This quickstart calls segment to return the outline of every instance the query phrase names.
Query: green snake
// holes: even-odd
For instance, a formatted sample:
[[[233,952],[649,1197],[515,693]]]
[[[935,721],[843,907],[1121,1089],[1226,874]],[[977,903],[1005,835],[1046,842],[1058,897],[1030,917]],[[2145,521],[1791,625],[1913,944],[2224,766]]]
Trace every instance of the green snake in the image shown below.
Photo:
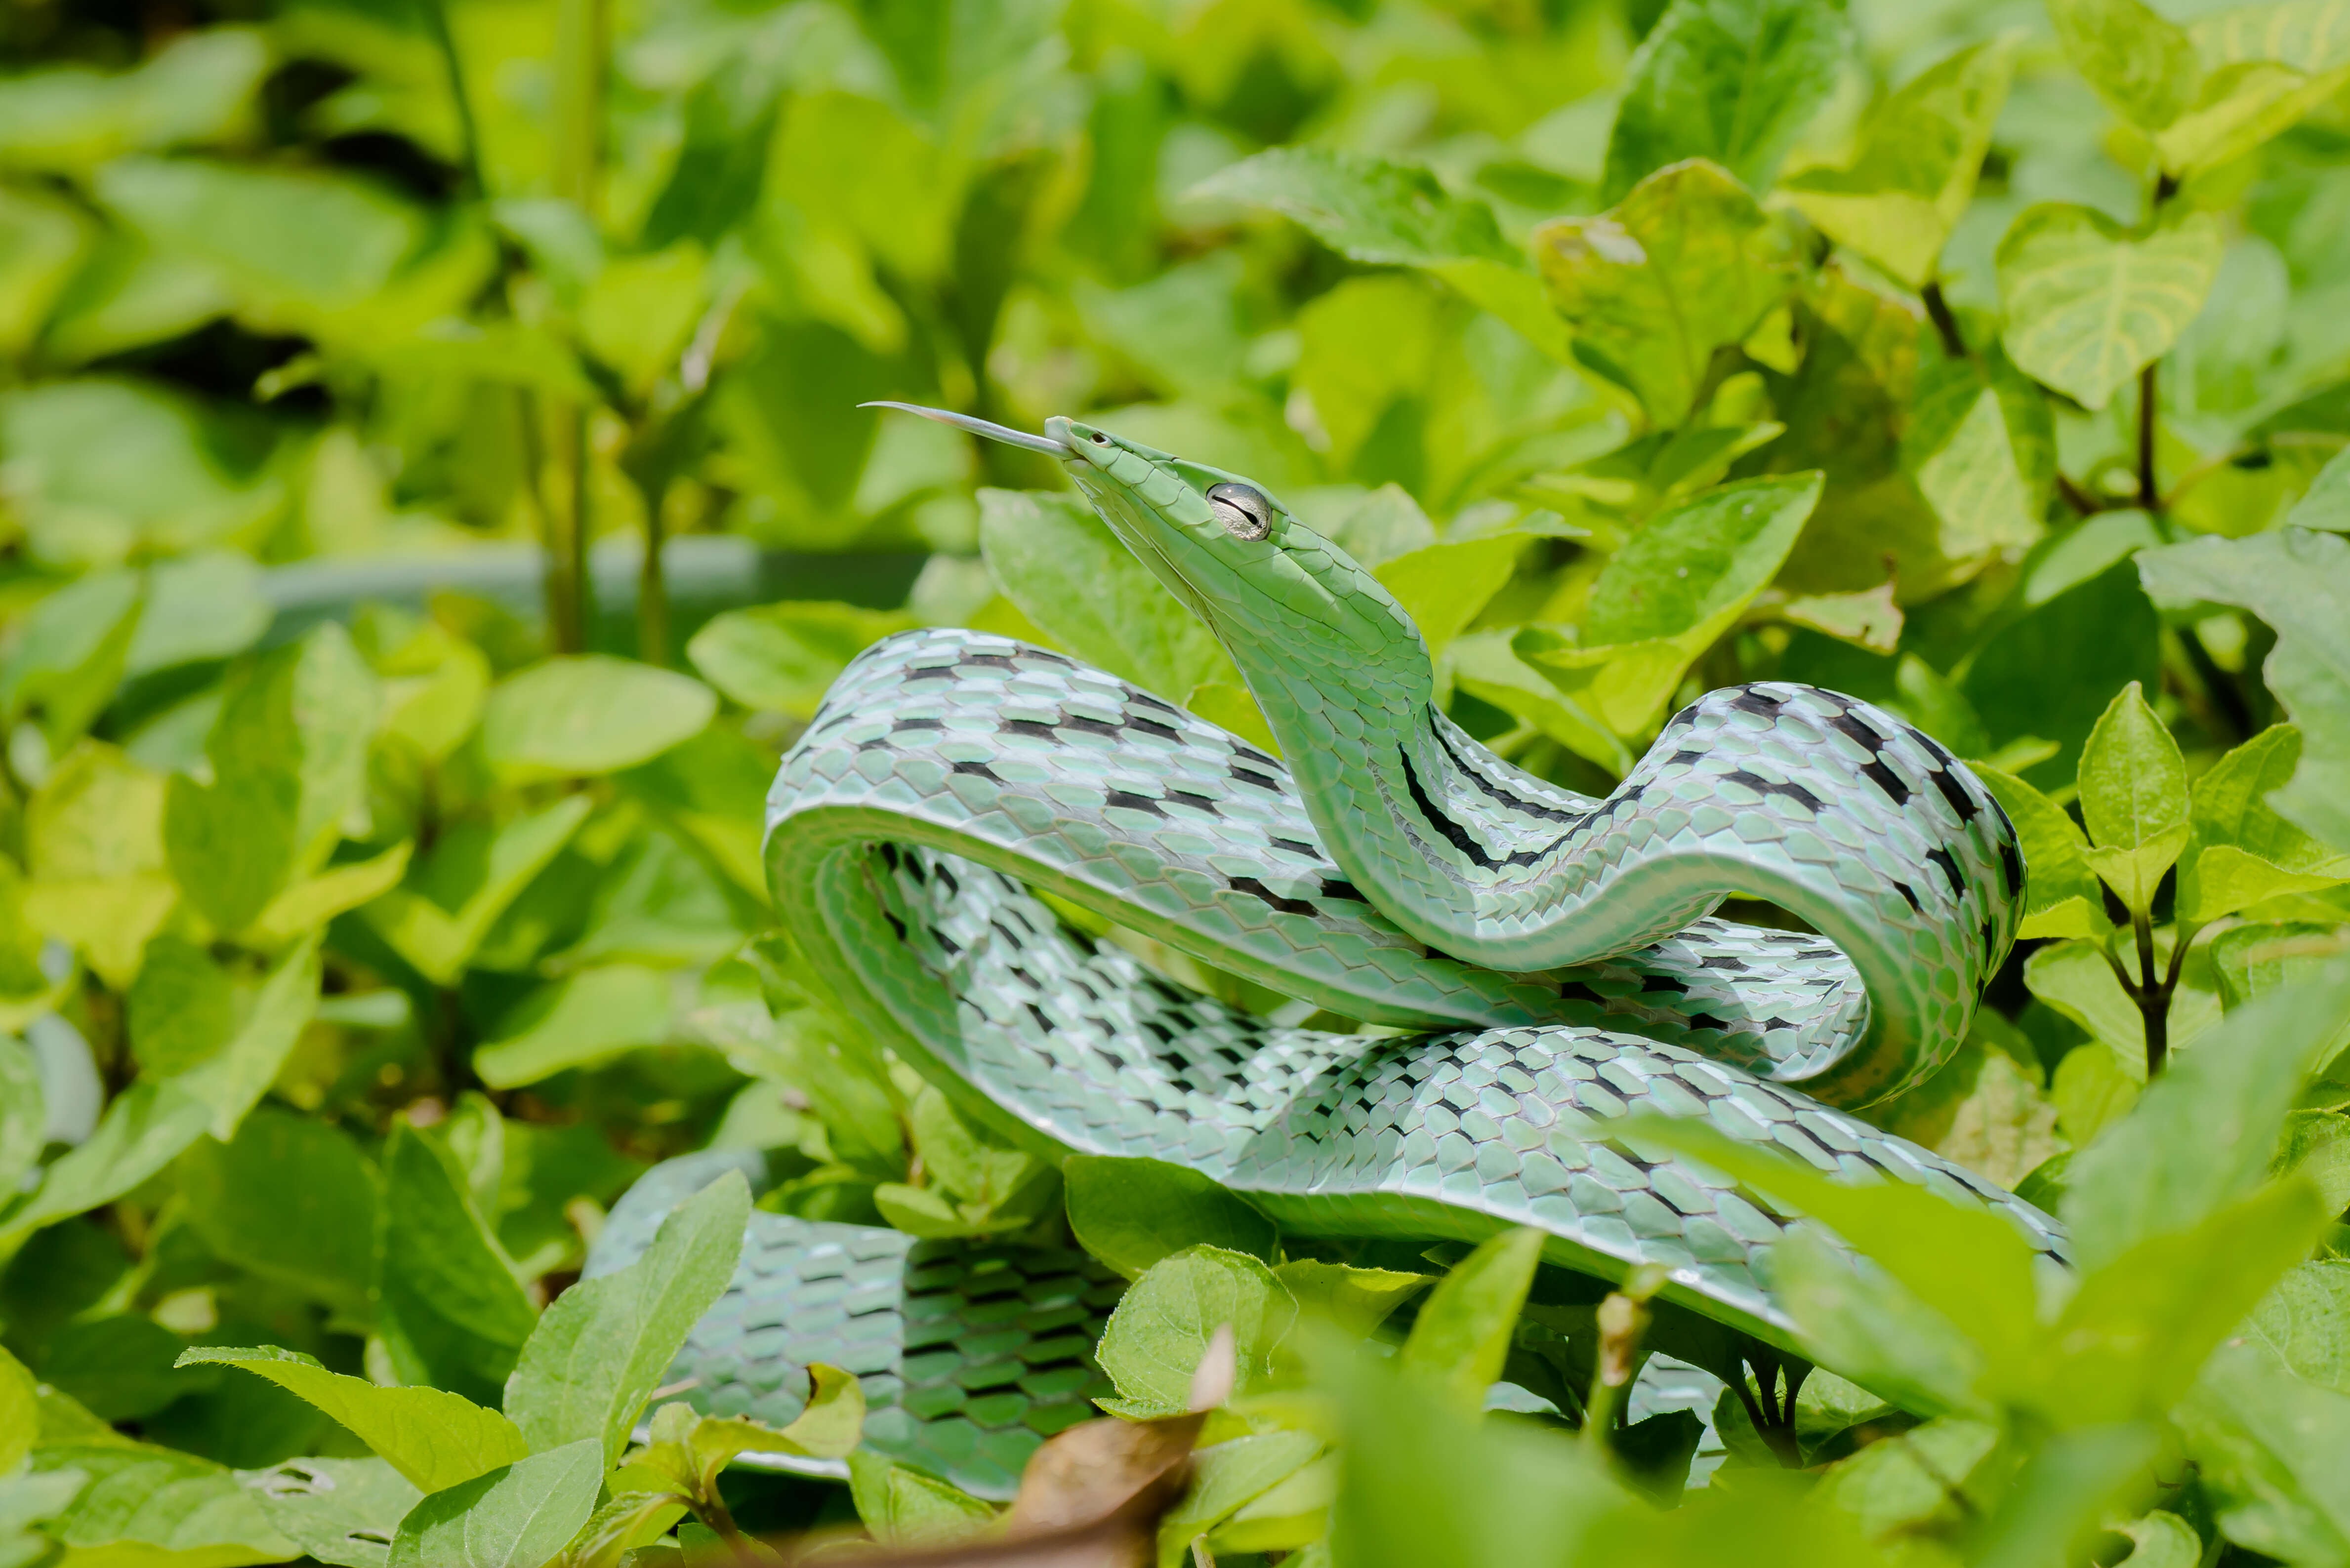
[[[1661,1264],[1667,1297],[1765,1341],[1792,1345],[1794,1327],[1770,1288],[1770,1251],[1787,1220],[1711,1171],[1610,1136],[1608,1122],[1638,1110],[1706,1120],[1735,1139],[1773,1143],[1845,1179],[1904,1180],[2008,1214],[2042,1253],[2063,1257],[2057,1223],[2000,1188],[1846,1112],[1922,1082],[1955,1051],[2019,921],[2023,868],[2013,828],[1981,781],[1935,741],[1870,704],[1814,688],[1768,682],[1712,692],[1679,713],[1605,801],[1564,791],[1472,740],[1435,704],[1430,657],[1417,628],[1370,574],[1250,481],[1057,417],[1037,436],[936,410],[910,410],[1056,456],[1109,528],[1228,649],[1280,748],[1280,760],[1162,699],[1059,653],[969,630],[914,630],[876,644],[849,665],[783,763],[768,799],[766,859],[775,907],[813,971],[853,1022],[998,1135],[1042,1154],[1144,1157],[1183,1164],[1243,1195],[1293,1237],[1476,1241],[1513,1224],[1547,1231],[1546,1260],[1604,1278]],[[987,1496],[1008,1496],[1028,1451],[1107,1392],[1090,1351],[1123,1282],[1080,1252],[956,1241],[757,1212],[735,1278],[671,1373],[705,1408],[784,1423],[798,1409],[809,1360],[843,1365],[865,1381],[872,1447]],[[1055,915],[1039,890],[1321,1010],[1408,1032],[1378,1037],[1278,1026],[1175,985]],[[617,1206],[589,1262],[596,1273],[638,1256],[668,1209],[732,1163],[759,1181],[760,1158],[720,1151],[658,1167]],[[1770,900],[1819,934],[1757,929],[1711,916],[1731,893]]]

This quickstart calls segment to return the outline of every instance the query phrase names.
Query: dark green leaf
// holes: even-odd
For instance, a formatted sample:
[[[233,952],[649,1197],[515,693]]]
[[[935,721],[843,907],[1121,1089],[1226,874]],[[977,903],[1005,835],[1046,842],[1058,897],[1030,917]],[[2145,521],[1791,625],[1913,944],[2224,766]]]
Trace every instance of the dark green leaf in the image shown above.
[[[1851,45],[1851,32],[1840,7],[1787,0],[1673,0],[1628,66],[1627,89],[1608,141],[1602,199],[1613,202],[1654,171],[1682,160],[1705,159],[1721,165],[1755,192],[1766,191],[1787,151],[1832,93]]]
[[[1155,1160],[1076,1156],[1064,1163],[1066,1199],[1071,1231],[1087,1251],[1131,1280],[1165,1258],[1199,1244],[1251,1255],[1270,1262],[1274,1257],[1275,1227],[1253,1207],[1206,1177],[1188,1168]]]
[[[402,1520],[387,1558],[389,1568],[532,1568],[547,1563],[569,1542],[592,1514],[606,1466],[599,1443],[589,1437],[529,1458],[424,1498]]]

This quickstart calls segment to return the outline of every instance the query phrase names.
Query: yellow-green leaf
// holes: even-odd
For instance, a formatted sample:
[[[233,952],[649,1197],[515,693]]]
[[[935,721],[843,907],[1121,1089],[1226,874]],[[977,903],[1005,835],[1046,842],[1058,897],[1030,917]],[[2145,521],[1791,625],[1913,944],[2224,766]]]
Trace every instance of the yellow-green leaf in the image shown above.
[[[2067,203],[2043,203],[2021,213],[2001,243],[1996,258],[1999,289],[2007,319],[2002,342],[2018,368],[2091,409],[2102,408],[2116,390],[2171,348],[2205,303],[2225,248],[2222,226],[2214,213],[2192,213],[2136,236],[2099,212]]]

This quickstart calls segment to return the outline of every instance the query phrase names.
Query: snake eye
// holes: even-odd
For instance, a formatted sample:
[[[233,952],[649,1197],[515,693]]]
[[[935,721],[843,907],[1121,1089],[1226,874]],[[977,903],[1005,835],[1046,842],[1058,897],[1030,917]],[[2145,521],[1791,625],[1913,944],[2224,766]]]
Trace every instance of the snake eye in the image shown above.
[[[1263,540],[1270,534],[1272,508],[1267,497],[1252,486],[1235,483],[1223,483],[1211,487],[1205,494],[1217,518],[1230,535],[1246,541]]]

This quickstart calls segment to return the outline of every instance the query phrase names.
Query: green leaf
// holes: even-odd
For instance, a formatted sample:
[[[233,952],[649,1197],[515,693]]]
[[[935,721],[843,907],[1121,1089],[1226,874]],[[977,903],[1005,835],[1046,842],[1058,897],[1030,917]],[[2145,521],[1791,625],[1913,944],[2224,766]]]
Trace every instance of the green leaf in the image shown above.
[[[2114,692],[2133,679],[2152,688],[2160,679],[2159,619],[2124,562],[2051,597],[2004,625],[1972,654],[1959,680],[1960,691],[1982,719],[1995,748],[2029,736],[2057,744],[2052,758],[2014,770],[2045,790],[2073,780],[2081,747]]]
[[[905,612],[875,610],[832,602],[787,602],[723,613],[710,620],[687,644],[687,654],[702,676],[731,700],[748,709],[780,712],[803,721],[812,718],[825,692],[848,662],[874,642],[916,624]]]
[[[143,602],[143,586],[137,573],[119,570],[83,576],[43,598],[26,617],[0,671],[0,707],[13,722],[29,716],[36,718],[53,753],[61,753],[88,728],[113,696],[124,672]]]
[[[1676,428],[1690,419],[1717,350],[1744,340],[1787,290],[1788,240],[1743,188],[1711,162],[1695,161],[1663,168],[1645,179],[1605,215],[1557,219],[1536,229],[1532,243],[1554,300],[1575,330],[1575,351],[1586,366],[1630,391],[1658,428]]]
[[[1163,1259],[1199,1245],[1249,1254],[1269,1262],[1274,1257],[1275,1228],[1243,1199],[1191,1168],[1152,1159],[1080,1156],[1072,1157],[1062,1166],[1070,1229],[1085,1251],[1128,1279],[1137,1279]]]
[[[1821,496],[1821,478],[1812,473],[1735,482],[1702,493],[1653,520],[1609,560],[1591,587],[1578,640],[1548,628],[1528,628],[1513,643],[1517,654],[1544,673],[1577,705],[1601,717],[1618,735],[1637,735],[1651,723],[1691,663],[1733,623],[1775,574]]]
[[[215,1139],[228,1140],[278,1075],[319,1003],[323,934],[315,931],[278,962],[255,991],[235,1032],[211,1058],[180,1075],[173,1082],[212,1108],[209,1131]]]
[[[2326,462],[2283,520],[2288,526],[2350,534],[2350,448],[2345,448]]]
[[[615,772],[650,760],[706,728],[717,707],[711,689],[689,677],[606,655],[588,654],[552,658],[497,684],[487,698],[482,725],[484,751],[492,765],[515,777],[589,776]]]
[[[2179,1413],[2179,1423],[2224,1532],[2232,1541],[2288,1562],[2336,1562],[2350,1554],[2350,1396],[2295,1377],[2260,1345],[2234,1344],[2216,1354]]]
[[[399,1523],[421,1498],[419,1489],[382,1459],[307,1458],[289,1459],[258,1474],[243,1478],[272,1525],[311,1558],[349,1568],[382,1568]]]
[[[490,1230],[473,1206],[463,1175],[444,1147],[403,1122],[395,1125],[384,1150],[383,1231],[380,1292],[380,1332],[405,1382],[427,1382],[462,1393],[479,1403],[494,1403],[538,1317]]]
[[[81,268],[90,246],[90,224],[73,206],[53,198],[18,189],[0,191],[0,255],[7,258],[0,263],[0,353],[21,357],[41,332],[59,295]]]
[[[1401,1366],[1441,1387],[1449,1397],[1464,1409],[1482,1408],[1487,1389],[1499,1376],[1510,1347],[1516,1322],[1542,1255],[1544,1233],[1531,1227],[1516,1227],[1487,1240],[1440,1279],[1420,1309],[1401,1353]]]
[[[1118,1388],[1121,1399],[1098,1403],[1116,1414],[1141,1419],[1181,1414],[1189,1409],[1193,1378],[1218,1329],[1229,1325],[1234,1336],[1237,1390],[1243,1392],[1269,1372],[1271,1356],[1295,1318],[1295,1303],[1262,1262],[1242,1253],[1201,1244],[1154,1263],[1126,1293],[1103,1332],[1096,1357]]]
[[[1431,1275],[1334,1264],[1308,1259],[1296,1259],[1274,1265],[1274,1274],[1305,1314],[1325,1317],[1341,1329],[1358,1335],[1368,1335],[1406,1301],[1437,1282]]]
[[[1988,1048],[1983,1039],[1988,1020],[1979,1012],[1975,1036],[1932,1077],[1892,1100],[1870,1107],[1877,1125],[2011,1189],[2064,1147],[2055,1137],[2059,1110],[2041,1088],[2038,1063],[2026,1039],[2012,1043],[2030,1065],[2020,1065],[2008,1048]]]
[[[618,1461],[640,1410],[683,1344],[688,1331],[718,1297],[733,1272],[751,1205],[748,1189],[739,1172],[729,1172],[669,1213],[647,1252],[625,1269],[582,1282],[560,1296],[539,1319],[506,1386],[504,1404],[536,1451],[542,1453],[585,1438],[601,1440],[606,1468]]]
[[[1986,1423],[1945,1417],[1872,1442],[1849,1458],[1829,1467],[1821,1482],[1825,1500],[1854,1517],[1871,1539],[1888,1543],[1904,1536],[1924,1538],[1949,1533],[1965,1522],[1976,1501],[1966,1483],[1997,1443],[1998,1428]]]
[[[2271,794],[2288,785],[2303,751],[2300,731],[2288,723],[2272,726],[2226,754],[2194,783],[2192,815],[2193,836],[2179,876],[2178,902],[2184,917],[2199,922],[2217,919],[2278,894],[2312,891],[2350,878],[2350,857],[2328,849],[2277,814],[2267,803]]]
[[[1264,206],[1297,221],[1330,247],[1356,262],[1424,266],[1450,260],[1482,259],[1518,265],[1520,259],[1502,235],[1490,207],[1451,196],[1428,171],[1359,153],[1314,147],[1280,147],[1233,162],[1191,189],[1191,197]]]
[[[2350,1203],[2350,1117],[2337,1111],[2299,1110],[2289,1116],[2274,1167],[2278,1176],[2296,1175],[2307,1180],[2317,1191],[2326,1213],[2339,1215]]]
[[[0,1475],[9,1474],[35,1446],[40,1425],[36,1381],[28,1369],[4,1347],[0,1347]]]
[[[664,1044],[670,1036],[673,989],[667,972],[637,965],[620,964],[588,970],[538,988],[505,1012],[474,1054],[474,1070],[488,1087],[504,1090],[535,1083],[568,1069],[586,1065],[633,1048]]]
[[[377,1224],[376,1180],[348,1134],[331,1123],[265,1106],[247,1117],[231,1142],[201,1141],[184,1156],[179,1177],[189,1220],[215,1257],[300,1293],[353,1318],[363,1318],[369,1310]]]
[[[2021,213],[2000,244],[1996,259],[1999,289],[2006,320],[2002,341],[2009,356],[2027,374],[2093,410],[2103,408],[2113,393],[2171,348],[2202,307],[2218,271],[2225,241],[2217,215],[2193,212],[2137,237],[2093,208],[2044,202]]]
[[[78,1470],[88,1479],[71,1504],[45,1527],[75,1558],[92,1563],[193,1564],[213,1568],[285,1562],[301,1550],[271,1527],[260,1505],[228,1469],[192,1455],[142,1444],[42,1448],[31,1459],[35,1474]]]
[[[2283,1120],[2320,1048],[2333,1039],[2350,996],[2350,971],[2336,967],[2325,978],[2231,1012],[2150,1085],[2129,1116],[2072,1161],[2064,1209],[2081,1269],[2090,1272],[2150,1237],[2188,1229],[2251,1192],[2266,1177]]]
[[[48,1115],[38,1060],[30,1047],[14,1035],[0,1035],[0,1192],[15,1193],[24,1190],[24,1178],[36,1167],[47,1139]],[[0,1363],[0,1384],[5,1381],[5,1363]],[[0,1432],[6,1429],[5,1418],[0,1418]],[[5,1443],[0,1443],[0,1455],[5,1455]],[[9,1468],[0,1463],[0,1474]]]
[[[387,1557],[388,1568],[535,1568],[554,1559],[587,1522],[594,1510],[606,1463],[598,1440],[588,1438],[528,1458],[424,1498],[404,1517]]]
[[[234,978],[203,949],[175,935],[163,934],[150,941],[144,961],[125,1001],[130,1047],[142,1072],[158,1076],[175,1075],[213,1056],[235,1030],[237,1003]]]
[[[2333,959],[2343,950],[2339,926],[2302,922],[2244,922],[2220,932],[2210,941],[2215,977],[2226,1009],[2232,1010],[2277,991],[2324,978]],[[2339,1045],[2328,1045],[2318,1054],[2321,1062],[2329,1060]],[[2350,1019],[2345,1019],[2345,1033],[2350,1033]]]
[[[0,86],[0,164],[78,173],[129,151],[209,140],[234,128],[271,67],[270,51],[260,32],[248,28],[212,26],[187,30],[135,69],[109,75],[81,67],[58,67],[19,74]]]
[[[1208,629],[1180,607],[1081,501],[1072,496],[983,489],[980,492],[982,551],[1004,594],[1038,628],[1072,653],[1172,701],[1205,681],[1243,682]]]
[[[948,1544],[966,1540],[986,1529],[997,1517],[997,1508],[950,1484],[911,1468],[894,1464],[871,1449],[863,1448],[848,1456],[851,1488],[858,1517],[879,1543],[900,1551]]]
[[[2157,131],[2170,124],[2193,100],[2202,70],[2196,47],[2185,30],[2170,23],[2139,0],[2050,0],[2047,10],[2067,57],[2114,111],[2146,131]]]
[[[2054,1074],[2050,1095],[2057,1106],[2061,1130],[2076,1149],[2088,1147],[2106,1127],[2119,1121],[2135,1104],[2143,1084],[2143,1057],[2127,1058],[2101,1041],[2067,1052]],[[2131,1075],[2125,1062],[2134,1062],[2139,1068],[2138,1075]]]
[[[1935,516],[1931,556],[1917,551],[1895,558],[1904,586],[1916,581],[1918,597],[1975,574],[1995,560],[2016,561],[2040,538],[2054,468],[2054,434],[2046,395],[2020,374],[1994,346],[1979,358],[1928,358],[1920,364],[1907,427],[1902,431],[1898,463]]]
[[[421,1491],[437,1492],[514,1462],[530,1451],[520,1430],[504,1416],[452,1393],[431,1387],[385,1387],[363,1378],[329,1372],[310,1356],[270,1345],[252,1348],[203,1346],[183,1351],[174,1365],[182,1366],[213,1365],[238,1367],[284,1387],[334,1418]]]
[[[2217,602],[2249,609],[2274,628],[2278,641],[2263,665],[2262,676],[2303,736],[2303,752],[2290,783],[2266,797],[2277,814],[2330,846],[2350,849],[2350,626],[2339,610],[2350,590],[2350,538],[2288,528],[2238,540],[2210,538],[2141,553],[2137,560],[2149,593],[2166,603]]]
[[[788,1427],[778,1429],[750,1419],[707,1417],[681,1401],[663,1405],[651,1416],[646,1445],[629,1453],[627,1466],[662,1477],[682,1496],[698,1499],[715,1495],[719,1472],[736,1457],[752,1451],[837,1459],[858,1449],[866,1405],[856,1376],[816,1362],[807,1367],[811,1389],[806,1405]]]
[[[1477,616],[1512,576],[1527,542],[1523,535],[1501,535],[1441,543],[1396,556],[1372,572],[1418,627],[1431,653],[1440,655]]]
[[[2292,126],[2350,80],[2350,47],[2345,45],[2344,12],[2339,0],[2286,0],[2280,4],[2243,5],[2199,18],[2186,29],[2200,60],[2201,78],[2195,99],[2153,138],[2164,169],[2181,178],[2229,162]]]
[[[1958,53],[1930,67],[1877,106],[1862,131],[1856,157],[1840,168],[1805,168],[1783,183],[1798,210],[1838,244],[1866,257],[1913,289],[1933,279],[1944,244],[1966,210],[2014,70],[2015,40],[2006,35]]]
[[[1506,630],[1471,632],[1455,640],[1445,656],[1456,691],[1490,703],[1580,756],[1618,776],[1630,771],[1635,759],[1619,736],[1575,702],[1514,650],[1515,633]]]
[[[2087,862],[2088,846],[2078,826],[2063,808],[2022,780],[1979,762],[1972,766],[2014,824],[2026,870],[2025,911],[2019,939],[2058,937],[2099,937],[2113,929],[2106,914],[2100,887]]]
[[[2126,992],[2096,941],[2077,940],[2053,944],[2033,953],[2025,964],[2025,981],[2032,992],[2111,1048],[2134,1082],[2144,1082],[2145,1044],[2143,1014]],[[2170,1043],[2174,1049],[2189,1045],[2217,1022],[2221,1010],[2219,997],[2210,989],[2190,954],[2190,961],[2171,998],[2168,1014]],[[2156,931],[2157,965],[2166,964],[2176,933],[2171,927]],[[2135,966],[2134,954],[2124,962]]]
[[[1193,1450],[1191,1484],[1181,1499],[1159,1520],[1157,1543],[1160,1568],[1175,1568],[1191,1558],[1191,1544],[1253,1501],[1258,1499],[1309,1464],[1326,1447],[1323,1437],[1309,1431],[1276,1431],[1232,1438]]]
[[[2304,1380],[2350,1395],[2350,1261],[2331,1258],[2303,1263],[2282,1279],[2243,1325],[2244,1337],[2268,1349],[2282,1365]]]
[[[2088,865],[2134,912],[2143,915],[2150,909],[2158,885],[2188,840],[2189,802],[2184,758],[2175,741],[2147,702],[2137,681],[2118,693],[2091,732],[2083,750],[2078,780],[2083,815],[2093,846],[2084,854]]]
[[[2100,1527],[2118,1510],[2127,1513],[2149,1488],[2147,1470],[2162,1447],[2158,1429],[2147,1423],[2061,1432],[2033,1454],[2002,1496],[1998,1507],[1974,1535],[1972,1561],[1988,1568],[2037,1568],[2053,1562],[2072,1563],[2085,1555]]]
[[[0,1242],[115,1199],[161,1169],[205,1132],[214,1115],[213,1107],[173,1080],[141,1080],[109,1103],[92,1137],[50,1164],[39,1187],[18,1207],[0,1220]]]
[[[231,658],[251,647],[267,630],[274,611],[263,589],[262,572],[248,556],[225,551],[206,551],[159,563],[148,570],[145,599],[125,661],[125,673],[136,676],[203,660]]]
[[[1853,40],[1842,9],[1792,0],[1672,0],[1627,68],[1626,91],[1608,140],[1602,199],[1613,202],[1654,171],[1682,160],[1705,159],[1721,165],[1755,192],[1767,190],[1786,151],[1833,92]]]
[[[363,915],[385,940],[428,979],[452,985],[497,919],[567,844],[594,806],[585,794],[573,794],[499,826],[477,819],[450,830],[427,857],[411,864],[405,882],[363,908]]]

